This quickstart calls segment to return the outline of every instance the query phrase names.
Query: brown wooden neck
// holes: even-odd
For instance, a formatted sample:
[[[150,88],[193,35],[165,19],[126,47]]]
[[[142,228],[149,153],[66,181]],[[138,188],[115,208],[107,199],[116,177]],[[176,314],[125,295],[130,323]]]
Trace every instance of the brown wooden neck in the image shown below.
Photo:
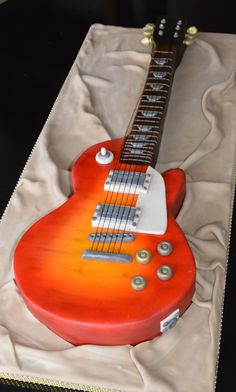
[[[175,69],[175,51],[170,47],[156,46],[153,50],[146,81],[134,118],[131,124],[129,132],[126,136],[119,162],[138,165],[149,165],[154,167],[156,163],[158,155],[166,112]]]

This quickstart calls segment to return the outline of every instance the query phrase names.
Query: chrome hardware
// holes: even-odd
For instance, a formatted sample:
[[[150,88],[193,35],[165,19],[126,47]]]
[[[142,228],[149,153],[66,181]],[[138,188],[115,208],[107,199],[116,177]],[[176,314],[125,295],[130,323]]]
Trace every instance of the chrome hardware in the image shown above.
[[[164,241],[159,243],[157,249],[158,253],[162,256],[167,256],[173,251],[173,247],[171,243],[167,241]]]
[[[136,252],[136,259],[139,263],[143,264],[147,264],[150,261],[151,257],[151,252],[145,249],[143,249]]]
[[[130,233],[115,233],[104,232],[100,233],[90,233],[88,237],[89,241],[94,242],[103,242],[101,243],[108,242],[130,242],[134,241],[135,237],[134,234]]]
[[[124,193],[135,194],[146,193],[151,181],[151,175],[146,173],[138,172],[127,171],[111,170],[108,176],[104,186],[104,190],[113,192]],[[134,145],[132,147],[144,147],[142,146]],[[145,144],[141,142],[135,144]]]
[[[159,30],[158,33],[159,36],[163,36],[164,35],[163,30]]]
[[[131,255],[118,253],[103,252],[88,250],[84,250],[82,254],[82,258],[87,259],[99,261],[105,261],[118,262],[129,263],[132,261],[132,257]]]
[[[175,32],[174,34],[174,38],[178,38],[179,36],[178,32]]]
[[[96,154],[96,161],[101,164],[107,164],[113,161],[114,157],[113,153],[110,151],[109,151],[104,147],[102,147],[100,151]]]
[[[173,276],[173,272],[172,268],[167,265],[162,265],[162,266],[158,268],[157,273],[157,275],[159,279],[164,281],[168,280]]]
[[[120,230],[132,230],[132,228],[136,226],[139,220],[141,212],[141,208],[110,204],[98,204],[95,210],[94,214],[92,218],[92,227],[112,228]]]
[[[139,275],[137,275],[133,277],[131,281],[131,285],[133,289],[137,290],[141,290],[145,288],[147,283],[145,278]]]

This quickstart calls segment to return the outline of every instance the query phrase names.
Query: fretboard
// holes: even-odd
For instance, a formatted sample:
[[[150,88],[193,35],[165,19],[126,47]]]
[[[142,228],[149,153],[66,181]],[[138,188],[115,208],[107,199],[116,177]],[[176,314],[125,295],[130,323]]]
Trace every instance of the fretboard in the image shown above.
[[[152,55],[144,88],[133,119],[124,143],[119,162],[138,165],[149,165],[154,167],[157,160],[164,122],[174,74],[175,66],[175,55],[174,51],[161,49],[157,47],[152,53]]]

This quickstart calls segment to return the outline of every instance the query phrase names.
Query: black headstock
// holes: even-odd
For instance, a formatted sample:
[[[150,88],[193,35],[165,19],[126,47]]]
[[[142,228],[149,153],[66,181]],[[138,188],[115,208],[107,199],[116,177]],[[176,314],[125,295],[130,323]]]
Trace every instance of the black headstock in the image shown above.
[[[185,40],[185,36],[187,29],[187,22],[186,20],[182,18],[170,17],[160,17],[158,19],[154,29],[153,35],[153,39],[156,44],[162,44],[180,46],[182,45],[184,40]]]
[[[178,65],[182,58],[186,45],[190,45],[192,43],[197,31],[196,27],[191,27],[187,28],[187,22],[184,18],[164,16],[159,18],[155,26],[150,24],[146,25],[144,29],[144,33],[145,37],[142,41],[145,46],[152,42],[157,46],[164,48],[175,51],[176,55],[176,66]]]

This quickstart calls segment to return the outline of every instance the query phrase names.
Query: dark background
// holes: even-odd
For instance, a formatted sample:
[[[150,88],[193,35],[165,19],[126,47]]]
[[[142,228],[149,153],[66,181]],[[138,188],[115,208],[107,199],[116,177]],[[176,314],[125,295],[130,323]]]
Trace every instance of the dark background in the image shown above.
[[[40,132],[63,82],[73,62],[87,31],[92,23],[99,23],[135,27],[142,27],[148,22],[155,22],[158,16],[167,14],[186,17],[190,25],[196,25],[200,31],[228,33],[236,33],[236,13],[233,1],[213,1],[191,0],[187,1],[165,0],[155,1],[145,0],[16,0],[10,0],[0,5],[0,169],[0,217],[3,212],[35,141]],[[234,386],[234,376],[236,369],[235,349],[236,345],[234,334],[236,330],[236,323],[234,319],[234,311],[236,298],[235,277],[236,268],[234,264],[233,255],[235,251],[236,228],[233,227],[225,304],[223,330],[218,377],[217,392],[233,390]],[[0,390],[13,390],[0,385]]]

